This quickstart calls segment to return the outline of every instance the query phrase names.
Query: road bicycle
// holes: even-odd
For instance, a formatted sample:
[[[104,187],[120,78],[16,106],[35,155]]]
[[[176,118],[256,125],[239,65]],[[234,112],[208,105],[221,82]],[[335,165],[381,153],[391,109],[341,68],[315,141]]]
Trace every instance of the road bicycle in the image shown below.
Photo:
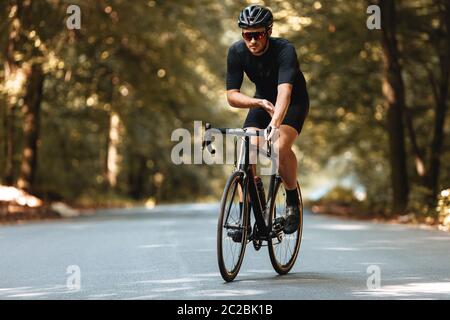
[[[241,267],[247,244],[252,242],[254,249],[258,251],[264,246],[268,246],[271,263],[276,272],[281,275],[287,274],[291,270],[297,259],[301,243],[303,224],[303,206],[299,184],[297,183],[299,200],[300,218],[299,226],[295,232],[288,234],[284,233],[284,217],[286,210],[286,191],[277,170],[271,172],[267,197],[262,189],[257,187],[254,174],[250,162],[250,137],[255,136],[259,137],[263,135],[263,130],[259,130],[224,128],[213,128],[208,122],[205,127],[206,132],[203,137],[203,148],[207,147],[210,153],[215,154],[211,139],[211,132],[234,136],[236,149],[238,139],[243,139],[238,157],[235,151],[234,169],[225,186],[221,200],[217,231],[217,255],[220,272],[223,279],[228,282],[234,281]],[[268,140],[265,152],[273,167],[272,148],[272,142]],[[253,228],[251,224],[251,212],[253,212],[254,220]],[[259,144],[257,144],[257,154],[259,151]]]

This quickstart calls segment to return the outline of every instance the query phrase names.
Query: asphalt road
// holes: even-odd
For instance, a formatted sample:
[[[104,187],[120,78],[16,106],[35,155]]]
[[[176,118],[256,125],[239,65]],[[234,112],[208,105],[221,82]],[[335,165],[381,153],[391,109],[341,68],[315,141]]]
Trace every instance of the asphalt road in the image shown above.
[[[241,271],[234,283],[225,283],[220,276],[216,260],[216,237],[217,205],[179,205],[145,209],[101,211],[92,217],[0,227],[0,299],[283,299],[450,299],[450,234],[443,232],[402,225],[377,224],[319,216],[306,212],[303,238],[299,259],[289,275],[279,277],[272,268],[266,247],[257,252],[249,245]]]

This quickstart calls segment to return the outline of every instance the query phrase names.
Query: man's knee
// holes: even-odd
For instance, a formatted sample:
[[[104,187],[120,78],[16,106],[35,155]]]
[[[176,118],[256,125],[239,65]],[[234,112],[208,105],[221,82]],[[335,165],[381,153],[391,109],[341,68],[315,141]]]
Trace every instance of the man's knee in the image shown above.
[[[292,146],[289,144],[280,144],[278,151],[281,159],[282,159],[289,155],[293,152],[292,150]]]
[[[277,143],[277,147],[281,156],[292,153],[292,147],[295,141],[298,136],[296,132],[292,127],[286,126],[282,126],[279,137]]]
[[[250,164],[255,164],[257,163],[258,153],[261,152],[261,147],[263,144],[263,137],[251,136],[250,139],[250,143],[249,148],[250,146],[250,152],[249,156]],[[248,127],[244,129],[247,129],[256,131],[261,129],[254,127]]]

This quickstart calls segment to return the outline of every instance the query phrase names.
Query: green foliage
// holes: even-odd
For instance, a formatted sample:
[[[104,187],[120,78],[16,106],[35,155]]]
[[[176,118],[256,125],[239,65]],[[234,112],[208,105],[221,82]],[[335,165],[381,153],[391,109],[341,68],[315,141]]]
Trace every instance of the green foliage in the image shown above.
[[[337,185],[329,191],[323,196],[319,199],[319,202],[335,202],[340,203],[346,205],[356,204],[360,201],[355,197],[353,189],[339,185]]]
[[[190,201],[208,196],[218,198],[223,186],[228,167],[189,165],[175,166],[170,159],[171,150],[175,143],[170,140],[172,130],[185,127],[193,134],[193,120],[200,120],[223,126],[241,126],[246,110],[232,110],[225,104],[224,87],[226,53],[229,45],[241,38],[236,23],[236,15],[249,1],[130,1],[121,0],[77,1],[48,0],[33,1],[27,16],[22,18],[21,35],[15,56],[19,67],[38,59],[44,63],[45,81],[42,105],[36,188],[39,195],[55,199],[107,199],[112,193],[124,198],[153,199],[157,202]],[[381,92],[381,62],[380,31],[366,29],[367,1],[261,1],[272,9],[275,16],[274,35],[288,38],[296,47],[302,71],[306,76],[311,103],[310,113],[296,147],[301,157],[300,173],[307,180],[311,180],[336,157],[346,160],[344,174],[352,177],[367,193],[365,205],[375,211],[384,211],[390,200],[390,191],[387,132],[385,127],[386,115]],[[435,114],[430,75],[439,80],[438,49],[445,44],[436,24],[437,14],[435,2],[418,0],[398,3],[398,30],[408,111],[411,115],[419,146],[427,160]],[[110,119],[114,113],[120,117],[119,169],[116,187],[108,186],[106,174],[110,127]],[[409,156],[408,168],[412,183],[411,208],[422,210],[429,191],[417,175],[410,141],[407,139]],[[0,70],[0,173],[2,178],[5,164],[5,114],[8,92],[4,87],[5,70]],[[0,63],[5,62],[10,9],[17,1],[9,0],[0,2]],[[20,100],[23,95],[17,94],[15,129],[14,135],[16,175],[22,147]],[[82,13],[82,30],[69,30],[65,27],[66,9],[69,4],[79,5]],[[450,177],[450,142],[446,138],[443,149],[440,182],[443,188]],[[355,201],[352,190],[338,187],[326,197],[334,200]],[[247,81],[243,91],[253,94],[253,87]],[[450,128],[447,120],[445,132],[448,137]]]
[[[29,10],[33,15],[22,26],[22,43],[17,50],[22,62],[28,62],[36,56],[43,56],[46,64],[45,96],[42,105],[41,132],[36,192],[44,197],[73,200],[84,196],[108,191],[105,181],[105,165],[108,147],[109,122],[112,111],[121,117],[120,172],[117,190],[135,198],[156,197],[158,201],[186,199],[210,192],[205,175],[213,177],[222,174],[220,169],[204,168],[193,169],[187,166],[173,167],[169,154],[173,144],[170,140],[171,132],[180,126],[193,130],[193,120],[216,122],[223,117],[224,108],[216,103],[222,84],[223,70],[217,68],[226,48],[222,45],[209,46],[221,32],[220,21],[214,18],[222,6],[200,0],[191,8],[181,1],[162,2],[156,1],[131,1],[51,1],[33,2]],[[82,14],[82,29],[71,31],[65,28],[66,8],[70,4],[79,4]],[[173,186],[187,182],[195,184],[196,188],[174,190]],[[19,126],[14,138],[19,156],[21,136]],[[162,186],[156,186],[154,180],[156,173],[166,177]],[[16,1],[11,1],[1,12],[6,15]]]

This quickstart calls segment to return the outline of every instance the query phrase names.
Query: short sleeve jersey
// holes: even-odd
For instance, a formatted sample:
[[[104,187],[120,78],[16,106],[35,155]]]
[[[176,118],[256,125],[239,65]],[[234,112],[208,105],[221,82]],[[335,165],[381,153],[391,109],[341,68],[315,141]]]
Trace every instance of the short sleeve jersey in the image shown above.
[[[266,99],[275,104],[277,95],[277,88],[279,84],[286,83],[292,84],[293,88],[291,96],[291,103],[298,103],[302,104],[308,100],[305,79],[300,69],[295,48],[289,41],[284,39],[271,37],[268,50],[262,56],[255,56],[248,50],[243,39],[235,43],[229,48],[227,59],[227,71],[226,86],[227,90],[237,89],[240,90],[243,80],[243,76],[244,72],[255,85],[256,89],[255,97]]]

